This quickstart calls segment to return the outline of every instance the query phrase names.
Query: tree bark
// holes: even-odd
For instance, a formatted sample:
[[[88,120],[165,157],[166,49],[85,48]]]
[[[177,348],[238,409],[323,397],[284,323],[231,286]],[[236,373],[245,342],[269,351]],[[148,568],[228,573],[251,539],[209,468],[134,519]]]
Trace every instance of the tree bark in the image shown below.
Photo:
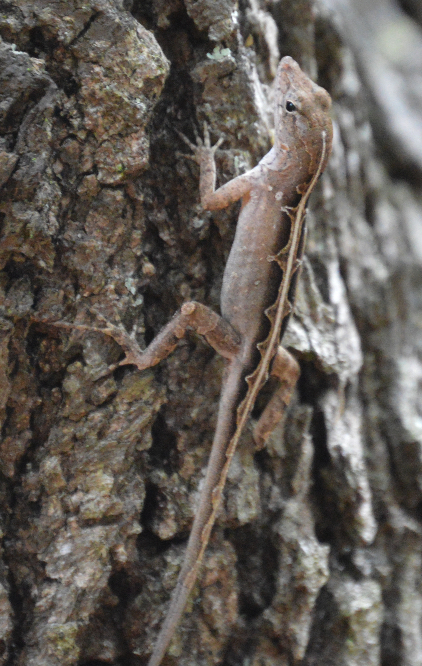
[[[123,356],[120,347],[105,334],[55,326],[57,321],[102,327],[107,322],[126,326],[144,348],[184,301],[194,299],[218,310],[222,274],[234,233],[238,209],[208,213],[199,206],[197,165],[180,154],[187,151],[176,130],[192,137],[206,119],[215,135],[226,139],[216,156],[220,184],[256,164],[271,145],[271,85],[279,58],[289,54],[332,95],[335,136],[332,158],[309,205],[307,249],[294,312],[283,342],[301,362],[301,376],[289,412],[262,452],[255,452],[250,429],[245,433],[231,469],[225,497],[195,590],[166,658],[166,664],[194,665],[311,666],[421,666],[422,462],[422,289],[422,100],[420,91],[421,15],[417,2],[342,0],[240,0],[88,0],[83,2],[0,1],[0,416],[1,420],[0,471],[2,554],[0,574],[0,666],[126,666],[146,663],[175,584],[212,440],[223,363],[201,339],[191,335],[165,362],[141,374],[132,365],[111,369]]]

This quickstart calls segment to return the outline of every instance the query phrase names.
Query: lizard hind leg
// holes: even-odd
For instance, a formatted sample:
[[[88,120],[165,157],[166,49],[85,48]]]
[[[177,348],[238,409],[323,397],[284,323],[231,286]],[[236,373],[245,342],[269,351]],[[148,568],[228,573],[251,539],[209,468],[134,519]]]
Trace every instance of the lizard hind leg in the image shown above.
[[[191,301],[184,303],[181,307],[146,348],[142,350],[134,337],[126,331],[122,325],[117,326],[107,322],[104,328],[80,324],[74,324],[62,321],[50,322],[51,324],[60,328],[72,329],[102,333],[111,337],[119,344],[125,356],[117,365],[110,366],[110,370],[123,365],[134,365],[141,371],[157,364],[168,356],[176,347],[180,339],[184,337],[189,329],[202,335],[215,350],[226,359],[233,360],[240,351],[240,336],[230,323],[210,308],[198,302]]]
[[[278,424],[280,422],[289,403],[300,373],[299,365],[295,358],[283,347],[280,345],[273,359],[270,374],[278,380],[278,385],[254,427],[253,436],[258,449],[263,448],[268,438]]]
[[[191,301],[183,304],[181,308],[156,336],[145,350],[135,349],[124,349],[126,357],[120,364],[134,364],[141,370],[155,365],[169,355],[174,349],[181,338],[185,336],[187,330],[192,330],[204,336],[210,345],[225,358],[232,360],[238,353],[240,346],[240,337],[233,327],[223,318],[208,307],[195,301]]]
[[[240,337],[230,323],[210,308],[198,302],[192,301],[183,304],[170,321],[163,328],[152,341],[145,350],[141,349],[135,339],[121,327],[117,327],[109,324],[106,328],[102,328],[74,326],[86,330],[94,330],[110,336],[120,345],[125,354],[125,358],[118,365],[125,365],[134,364],[140,371],[153,366],[167,357],[175,348],[179,340],[185,336],[187,331],[191,330],[203,335],[210,345],[225,358],[232,360],[237,354],[240,348]]]

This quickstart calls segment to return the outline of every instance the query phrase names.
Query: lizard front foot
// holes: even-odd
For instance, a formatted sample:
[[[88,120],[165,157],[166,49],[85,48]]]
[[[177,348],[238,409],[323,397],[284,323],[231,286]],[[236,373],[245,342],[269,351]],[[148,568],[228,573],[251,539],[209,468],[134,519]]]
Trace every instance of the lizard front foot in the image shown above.
[[[203,131],[204,139],[201,138],[199,134],[195,131],[196,144],[192,143],[183,133],[176,129],[176,131],[179,136],[187,145],[192,150],[193,155],[181,153],[178,153],[180,156],[194,161],[201,166],[205,158],[214,157],[216,151],[224,141],[224,137],[220,137],[216,143],[212,147],[211,143],[210,134],[207,122],[204,120]]]

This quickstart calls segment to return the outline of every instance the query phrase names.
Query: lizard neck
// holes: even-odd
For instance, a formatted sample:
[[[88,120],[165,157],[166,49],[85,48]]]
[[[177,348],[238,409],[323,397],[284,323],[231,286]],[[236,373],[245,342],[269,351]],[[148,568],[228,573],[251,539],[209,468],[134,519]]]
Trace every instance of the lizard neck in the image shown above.
[[[260,162],[260,164],[273,171],[282,171],[286,169],[288,165],[288,146],[277,141],[276,138],[276,143],[270,151],[264,156]]]
[[[276,141],[274,147],[261,159],[260,164],[268,170],[282,174],[284,188],[287,189],[289,183],[293,183],[297,186],[309,180],[312,175],[309,173],[310,157],[308,153],[303,154],[298,152],[296,147],[291,148],[281,141],[280,137],[276,137]]]

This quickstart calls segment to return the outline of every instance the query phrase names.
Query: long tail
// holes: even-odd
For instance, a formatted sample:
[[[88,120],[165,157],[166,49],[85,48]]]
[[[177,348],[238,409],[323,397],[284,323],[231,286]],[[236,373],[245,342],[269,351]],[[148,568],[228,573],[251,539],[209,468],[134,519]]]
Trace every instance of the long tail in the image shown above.
[[[147,666],[158,666],[166,653],[167,649],[185,608],[189,595],[196,580],[197,576],[209,538],[210,530],[205,529],[208,525],[215,506],[214,490],[219,486],[222,471],[226,461],[226,450],[236,426],[236,414],[244,371],[240,363],[234,361],[227,367],[219,404],[219,409],[216,430],[207,469],[204,485],[201,493],[200,502],[193,524],[186,551],[184,560],[165,620],[161,628],[152,654]]]

